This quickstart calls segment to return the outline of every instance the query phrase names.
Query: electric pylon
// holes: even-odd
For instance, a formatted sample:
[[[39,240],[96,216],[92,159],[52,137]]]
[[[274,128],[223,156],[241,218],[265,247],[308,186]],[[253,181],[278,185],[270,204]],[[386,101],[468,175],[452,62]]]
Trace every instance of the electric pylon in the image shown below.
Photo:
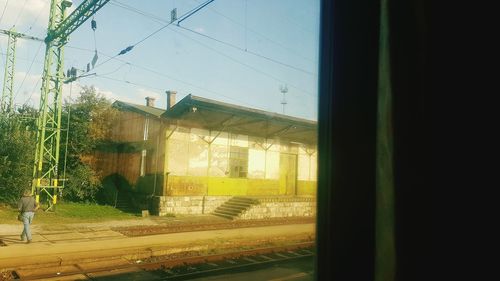
[[[67,8],[73,4],[71,0],[51,0],[48,30],[45,40],[46,46],[39,112],[37,123],[37,142],[33,172],[32,193],[36,194],[36,201],[40,202],[40,196],[46,197],[48,204],[47,210],[54,210],[60,190],[58,166],[59,162],[62,103],[62,87],[64,80],[63,64],[64,60],[64,46],[67,42],[69,35],[110,0],[86,0],[75,9],[70,15],[66,17]]]
[[[15,64],[15,57],[16,45],[17,37],[14,32],[8,32],[8,43],[7,47],[5,67],[4,80],[1,102],[1,112],[4,114],[8,114],[13,112],[13,87]]]
[[[14,92],[15,59],[16,47],[16,43],[18,38],[29,39],[39,41],[43,41],[42,39],[30,36],[17,32],[12,29],[10,30],[0,30],[0,33],[6,34],[8,37],[8,43],[7,48],[5,68],[3,89],[0,104],[0,109],[3,114],[8,114],[14,112]]]

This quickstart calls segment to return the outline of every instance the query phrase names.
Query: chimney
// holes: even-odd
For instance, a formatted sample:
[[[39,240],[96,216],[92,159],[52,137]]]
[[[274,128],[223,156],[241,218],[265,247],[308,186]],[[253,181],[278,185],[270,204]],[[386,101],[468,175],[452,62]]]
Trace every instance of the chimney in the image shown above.
[[[169,109],[175,104],[176,100],[175,101],[177,91],[172,91],[168,90],[167,92],[166,90],[167,98],[167,110]]]
[[[150,107],[154,107],[155,98],[151,97],[147,97],[145,98],[146,100],[146,106]]]

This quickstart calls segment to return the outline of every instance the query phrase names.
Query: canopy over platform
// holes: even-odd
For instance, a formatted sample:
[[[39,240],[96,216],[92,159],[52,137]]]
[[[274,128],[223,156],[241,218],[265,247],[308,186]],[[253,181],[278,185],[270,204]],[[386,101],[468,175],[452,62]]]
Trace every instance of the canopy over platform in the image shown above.
[[[317,141],[317,122],[313,121],[241,106],[221,102],[195,96],[190,94],[177,103],[168,110],[164,112],[161,116],[180,126],[198,128],[216,131],[223,131],[237,134],[241,134],[271,139],[278,138],[285,141],[294,142],[310,145],[315,145]]]

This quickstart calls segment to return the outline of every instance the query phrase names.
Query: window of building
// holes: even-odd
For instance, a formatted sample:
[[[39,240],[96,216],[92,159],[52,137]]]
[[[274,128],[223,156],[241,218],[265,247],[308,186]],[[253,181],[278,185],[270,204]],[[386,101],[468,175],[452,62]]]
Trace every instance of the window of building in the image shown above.
[[[231,146],[230,149],[229,161],[229,165],[230,171],[229,176],[233,178],[246,178],[248,173],[248,148],[244,147],[235,146]]]
[[[149,120],[147,117],[145,120],[143,134],[143,139],[144,141],[148,140],[149,134]]]
[[[259,179],[263,179],[265,178],[266,166],[266,151],[260,147],[255,147],[257,148],[250,148],[249,150],[248,173],[248,178]]]
[[[178,127],[171,134],[167,142],[167,150],[166,154],[168,159],[167,167],[167,171],[172,175],[182,176],[186,176],[188,171],[189,159],[189,148],[190,130],[186,128],[182,127]],[[170,128],[171,131],[175,128]]]
[[[140,173],[140,176],[144,176],[145,175],[146,165],[146,159],[147,153],[145,149],[143,149],[141,155]]]

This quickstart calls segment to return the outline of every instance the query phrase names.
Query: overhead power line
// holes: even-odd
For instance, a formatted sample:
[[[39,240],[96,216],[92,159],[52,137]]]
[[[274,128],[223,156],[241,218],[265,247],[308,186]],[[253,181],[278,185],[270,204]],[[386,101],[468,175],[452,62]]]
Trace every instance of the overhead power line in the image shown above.
[[[230,60],[246,67],[253,70],[254,71],[270,78],[281,83],[289,85],[294,88],[307,94],[311,96],[315,96],[314,94],[293,84],[283,80],[275,76],[264,71],[258,69],[252,66],[232,57],[203,43],[180,32],[171,28],[169,29],[172,30],[172,31],[201,45],[208,49],[209,49]]]
[[[242,27],[246,30],[248,30],[266,40],[284,49],[289,51],[297,56],[309,61],[317,64],[317,60],[314,60],[310,58],[306,57],[294,50],[286,46],[255,30],[249,27],[245,24],[243,24],[224,14],[219,11],[213,7],[208,7],[208,10],[224,18],[233,23]]]
[[[41,81],[42,80],[42,76],[41,75],[35,84],[32,90],[30,95],[23,104],[23,106],[28,104],[27,103],[31,100],[31,99],[36,90],[36,89],[38,85]]]
[[[287,84],[296,89],[306,94],[314,97],[314,94],[293,84],[283,80],[247,64],[229,56],[202,43],[201,42],[183,34],[176,31],[171,28],[169,28],[173,31],[212,50],[229,59],[247,67],[259,73],[269,77],[281,83]],[[166,24],[146,37],[135,44],[130,46],[123,50],[117,55],[111,57],[107,60],[97,66],[100,66],[110,61],[110,60],[117,59],[117,56],[126,53],[139,43],[144,41],[161,30],[162,30],[172,24],[167,22]],[[202,4],[181,16],[180,19],[186,19],[185,15],[191,16],[193,14],[192,11],[198,11],[200,7],[204,7],[208,3],[213,1],[207,1]],[[121,8],[125,8],[147,17],[149,17],[148,13],[132,7],[130,6],[126,7],[124,6]],[[280,62],[275,60],[273,61],[277,63],[284,65]],[[113,0],[116,3],[123,4],[115,0]],[[255,53],[253,54],[259,56],[259,54]],[[288,65],[288,66],[293,68],[293,66]],[[268,59],[272,60],[274,59],[269,58]]]
[[[192,9],[192,10],[187,12],[180,17],[177,24],[182,21],[189,17],[198,11],[202,8],[209,4],[213,2],[215,0],[209,0],[204,3]],[[148,39],[159,32],[173,23],[173,21],[166,24],[160,28],[148,35],[144,38],[140,40],[136,43],[131,46],[134,47]]]
[[[14,96],[14,101],[21,89],[24,84],[25,81],[30,72],[33,65],[40,51],[43,44],[43,42],[40,42],[39,46],[35,55],[32,60],[27,72],[25,74],[20,86],[19,87],[15,95]]]
[[[239,50],[246,53],[259,57],[280,65],[302,72],[310,75],[317,76],[317,74],[283,62],[277,60],[249,50],[221,40],[193,30],[182,26],[180,26],[180,22],[188,18],[188,16],[185,16],[177,22],[177,27],[181,28],[196,34],[218,42]],[[116,0],[112,0],[111,4],[129,10],[143,16],[160,23],[164,23],[168,26],[170,23],[159,17],[155,15],[138,9],[128,5],[122,3]],[[293,51],[255,31],[245,27],[247,29],[280,46],[291,51]],[[224,15],[220,13],[214,9],[209,7],[209,9],[235,23],[241,26],[241,24]],[[210,3],[204,3],[206,4],[201,4],[199,8],[195,8],[193,11],[199,10]],[[193,14],[192,11],[189,16]],[[303,57],[308,60],[310,59]]]
[[[117,54],[111,57],[105,61],[96,65],[94,69],[105,64],[119,56],[123,55],[133,50],[133,48],[150,38],[173,23],[173,21],[164,25],[148,35],[134,44],[130,45],[123,49]],[[187,15],[189,16],[193,14],[193,10],[195,12],[199,10],[203,7],[214,1],[215,0],[209,0],[204,3],[196,7],[182,15],[181,18],[183,18]],[[116,1],[114,2],[122,5],[125,5],[121,3]],[[147,13],[143,13],[144,16]],[[133,10],[140,11],[136,9],[135,9]]]
[[[279,61],[252,51],[247,50],[235,45],[218,39],[207,35],[196,31],[179,25],[173,25],[185,30],[194,33],[198,35],[215,41],[233,48],[252,55],[262,58],[280,65],[299,71],[313,76],[317,76],[317,74],[311,72],[294,66],[289,64],[284,63]]]
[[[21,60],[29,62],[30,62],[33,60],[30,58],[18,56],[16,54],[16,60]],[[35,62],[39,64],[43,64],[44,62],[40,60],[35,60]],[[1,57],[2,56],[6,56],[7,54],[4,52],[0,52]]]
[[[27,30],[23,32],[26,33],[32,29],[32,28],[38,20],[40,16],[44,10],[45,6],[48,3],[44,1],[43,4],[43,5],[39,10],[38,14],[37,15],[33,21],[30,25],[28,29],[25,29]]]
[[[2,55],[1,57],[3,66],[4,70],[5,68],[5,62],[3,58],[4,57],[2,56],[7,54],[5,53],[4,53],[3,49],[0,44],[0,52]]]
[[[130,63],[126,62],[125,62],[122,64],[114,70],[106,73],[100,74],[101,76],[104,75],[109,75],[114,73],[120,70],[123,66],[128,65],[130,66]]]
[[[22,8],[17,17],[13,26],[17,26],[16,25],[20,17],[24,11],[27,1],[28,0],[25,0],[24,4],[23,4]]]
[[[95,76],[99,78],[102,78],[118,82],[129,84],[137,86],[151,89],[160,91],[161,92],[165,91],[164,90],[164,89],[159,88],[143,84],[126,80],[116,78],[107,76],[105,75],[96,74]]]
[[[180,25],[180,23],[188,18],[203,8],[215,0],[209,0],[197,8],[190,12],[186,15],[186,14],[180,17],[181,18],[177,21],[177,25]]]
[[[112,5],[122,8],[141,15],[160,24],[166,24],[169,22],[162,18],[155,15],[138,9],[126,4],[120,2],[116,0],[113,0],[109,3]]]
[[[0,24],[2,20],[8,4],[9,2],[9,0],[7,0],[4,6],[2,13],[0,17]],[[3,57],[2,55],[2,60],[3,66],[5,69],[5,60],[4,62]],[[3,53],[3,47],[2,49],[0,45],[0,52]]]
[[[9,2],[9,0],[7,0],[4,6],[2,13],[0,17],[0,23],[1,21],[2,20],[6,9]]]
[[[125,50],[123,54],[129,51],[134,47],[145,41],[165,28],[172,24],[174,22],[168,22],[168,23],[151,33],[145,37],[134,44],[129,46],[125,49],[121,51],[123,52]],[[187,18],[192,15],[196,12],[198,11],[202,8],[214,1],[215,0],[209,0],[204,3],[198,6],[187,12],[181,16],[179,21],[181,21]]]
[[[163,93],[164,89],[151,86],[127,80],[120,79],[96,74],[96,77],[101,78],[123,83],[151,89],[156,90],[157,90]],[[252,105],[246,102],[236,99],[233,98],[214,91],[199,87],[188,82],[183,82],[179,81],[179,82],[189,84],[193,87],[198,88],[204,91],[213,93],[219,96],[221,96],[239,103],[244,104],[251,107],[255,107],[255,105]]]
[[[225,97],[225,98],[251,106],[254,106],[247,103],[233,98],[216,91],[208,89],[190,82],[180,79],[171,76],[155,70],[151,69],[147,67],[132,63],[122,59],[111,56],[111,55],[99,52],[99,54],[106,56],[123,63],[131,66],[154,74],[180,83],[200,90],[206,92],[211,93],[218,96]],[[94,52],[93,50],[72,46],[67,46],[65,47],[90,52]],[[102,77],[103,74],[96,74],[96,77]],[[122,80],[123,82],[128,80]],[[133,84],[132,82],[127,84]],[[120,69],[123,65],[119,67]],[[112,71],[115,72],[117,71]],[[117,78],[112,78],[115,79]]]

